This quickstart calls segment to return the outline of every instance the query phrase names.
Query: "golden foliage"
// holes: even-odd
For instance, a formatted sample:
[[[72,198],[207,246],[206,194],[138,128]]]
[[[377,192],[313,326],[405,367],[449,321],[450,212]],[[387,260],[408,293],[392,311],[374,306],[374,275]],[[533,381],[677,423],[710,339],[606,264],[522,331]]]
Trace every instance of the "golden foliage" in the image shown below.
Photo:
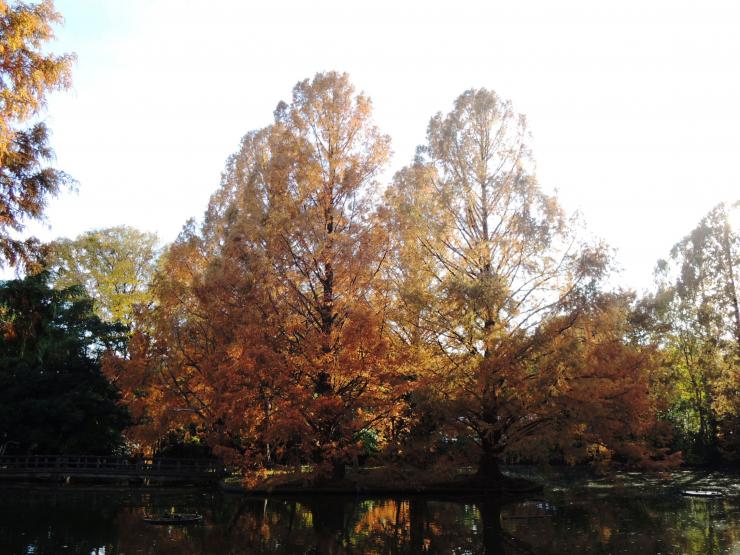
[[[37,123],[26,129],[21,127],[44,107],[47,95],[52,91],[67,88],[70,84],[71,65],[74,57],[68,54],[57,56],[46,52],[46,44],[54,38],[53,25],[61,21],[61,16],[55,11],[52,0],[44,0],[37,4],[16,3],[11,5],[5,0],[0,0],[0,122],[0,256],[11,265],[21,264],[30,269],[36,269],[40,244],[33,238],[23,241],[14,238],[11,233],[23,230],[26,218],[41,218],[48,196],[56,194],[62,187],[71,183],[71,179],[64,173],[44,166],[54,155],[48,144],[48,130],[43,122]]]
[[[599,293],[599,281],[609,267],[605,248],[582,243],[554,197],[544,194],[534,177],[525,119],[489,90],[469,90],[457,100],[452,113],[431,119],[427,140],[413,164],[399,172],[381,198],[376,180],[389,156],[389,139],[372,124],[370,99],[355,92],[346,75],[331,72],[297,83],[291,102],[278,104],[273,125],[247,134],[225,168],[220,188],[213,194],[200,230],[191,222],[164,255],[153,286],[154,306],[143,317],[127,358],[110,357],[107,366],[140,424],[130,432],[135,440],[151,446],[170,429],[187,429],[208,439],[218,452],[255,470],[270,464],[313,463],[318,475],[343,476],[345,466],[371,450],[405,463],[435,463],[441,476],[456,460],[449,445],[478,445],[480,474],[495,477],[501,457],[560,455],[569,460],[618,458],[632,464],[660,457],[644,440],[655,422],[646,379],[653,364],[652,351],[627,342],[628,298]]]

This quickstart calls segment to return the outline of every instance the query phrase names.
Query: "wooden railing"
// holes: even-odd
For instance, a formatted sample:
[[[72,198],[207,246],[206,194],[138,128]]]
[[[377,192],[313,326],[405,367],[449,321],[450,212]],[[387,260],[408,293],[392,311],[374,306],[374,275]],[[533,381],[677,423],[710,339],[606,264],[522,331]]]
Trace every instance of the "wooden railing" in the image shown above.
[[[225,472],[223,465],[217,461],[198,459],[143,458],[133,459],[121,457],[75,456],[45,456],[38,455],[34,456],[0,456],[0,476],[5,475],[27,474],[32,475],[44,474],[106,476],[128,476],[146,478],[190,478],[213,479],[223,476]]]

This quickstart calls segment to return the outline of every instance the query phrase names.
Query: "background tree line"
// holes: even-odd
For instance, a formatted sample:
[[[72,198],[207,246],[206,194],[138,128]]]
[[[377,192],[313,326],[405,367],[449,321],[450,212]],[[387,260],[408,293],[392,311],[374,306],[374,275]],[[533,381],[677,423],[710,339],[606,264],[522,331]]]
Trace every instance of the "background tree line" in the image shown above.
[[[733,206],[720,205],[658,265],[659,290],[645,299],[604,285],[611,271],[608,248],[584,241],[577,221],[566,216],[555,198],[542,192],[534,175],[525,119],[494,93],[485,89],[465,91],[447,115],[435,115],[414,160],[382,188],[377,181],[389,153],[389,140],[372,124],[369,99],[354,92],[346,74],[326,73],[297,84],[291,103],[279,103],[273,125],[247,134],[226,168],[201,224],[188,223],[177,240],[165,248],[155,264],[151,245],[137,267],[150,267],[150,277],[112,280],[146,285],[127,324],[133,325],[127,349],[108,353],[105,372],[120,389],[134,424],[125,433],[135,448],[155,450],[172,441],[206,443],[217,453],[252,468],[309,462],[326,475],[341,476],[346,466],[371,455],[389,464],[447,468],[473,462],[484,477],[497,479],[501,461],[586,462],[658,467],[677,464],[681,451],[688,462],[717,462],[735,459],[737,338],[734,298],[738,233],[729,226]],[[119,240],[97,250],[131,252],[132,231],[97,231],[52,247],[52,276],[74,275],[69,253],[105,237]],[[100,306],[106,306],[104,290],[91,281],[86,284]],[[90,248],[82,258],[89,264],[97,248]],[[690,338],[692,351],[680,342]]]
[[[68,84],[70,57],[43,54],[41,48],[58,16],[49,2],[11,7],[0,2],[3,48],[2,134],[0,164],[5,215],[0,238],[6,262],[29,269],[29,277],[0,286],[3,400],[0,431],[3,448],[23,452],[79,450],[99,453],[122,448],[120,433],[125,425],[126,449],[157,451],[168,443],[199,444],[249,469],[281,464],[312,464],[320,475],[342,477],[347,466],[369,456],[391,465],[446,469],[474,463],[481,479],[499,479],[501,461],[541,461],[663,467],[684,461],[713,463],[737,460],[739,325],[737,286],[738,231],[730,225],[738,204],[718,206],[658,264],[656,292],[645,299],[607,286],[612,264],[607,246],[587,241],[576,219],[567,216],[554,196],[544,193],[536,179],[526,119],[492,90],[470,89],[456,99],[450,113],[433,115],[417,155],[388,182],[380,184],[390,154],[390,139],[373,124],[370,98],[355,91],[346,74],[321,73],[296,85],[290,102],[279,102],[271,125],[248,133],[228,163],[201,223],[189,222],[176,241],[158,252],[155,236],[124,227],[96,230],[44,246],[12,238],[26,217],[40,217],[46,198],[71,182],[65,174],[44,165],[52,156],[44,126],[19,127],[43,105],[46,92]]]

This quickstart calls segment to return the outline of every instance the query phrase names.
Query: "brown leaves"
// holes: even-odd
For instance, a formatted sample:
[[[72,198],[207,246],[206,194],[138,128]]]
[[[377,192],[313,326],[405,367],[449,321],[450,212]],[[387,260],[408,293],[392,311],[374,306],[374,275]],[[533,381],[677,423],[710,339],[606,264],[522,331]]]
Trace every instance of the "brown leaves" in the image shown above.
[[[230,159],[221,188],[212,198],[201,232],[188,231],[166,252],[154,289],[157,305],[149,315],[146,349],[137,351],[125,365],[146,375],[152,398],[169,407],[189,408],[199,424],[220,442],[232,443],[267,462],[277,456],[285,463],[297,453],[337,469],[356,451],[356,434],[380,421],[395,401],[392,344],[388,341],[384,310],[373,302],[384,297],[380,272],[386,253],[384,227],[374,226],[370,195],[374,177],[388,157],[388,140],[371,124],[369,99],[355,93],[346,75],[327,73],[296,85],[292,103],[279,105],[274,126],[246,135],[241,150]],[[148,417],[174,424],[153,406]]]
[[[71,66],[74,57],[70,55],[55,56],[46,52],[46,43],[54,38],[52,25],[62,20],[50,0],[31,5],[20,3],[11,6],[4,0],[0,0],[0,132],[0,257],[11,266],[22,265],[25,269],[38,270],[39,243],[34,239],[19,241],[12,236],[12,232],[23,230],[25,218],[41,219],[48,196],[54,196],[61,188],[72,184],[71,178],[62,172],[45,166],[54,156],[48,142],[48,129],[42,122],[25,129],[20,128],[44,107],[48,92],[69,87]]]
[[[291,103],[279,103],[272,126],[245,135],[240,150],[229,159],[220,189],[213,195],[200,231],[190,224],[163,257],[153,290],[156,301],[131,344],[130,360],[112,360],[110,367],[151,439],[174,427],[187,427],[247,466],[313,463],[317,472],[341,477],[345,465],[371,449],[394,459],[423,465],[438,457],[443,467],[454,461],[456,446],[483,452],[481,471],[494,476],[498,460],[537,446],[543,458],[556,452],[568,460],[617,456],[631,462],[650,455],[643,439],[653,422],[645,375],[651,363],[650,353],[625,342],[627,310],[622,298],[599,295],[596,286],[609,261],[601,247],[580,246],[555,199],[542,193],[532,172],[525,120],[490,90],[466,91],[450,114],[431,119],[427,143],[413,164],[398,173],[380,204],[374,181],[388,158],[389,140],[372,124],[370,100],[355,93],[345,74],[325,73],[296,84]]]

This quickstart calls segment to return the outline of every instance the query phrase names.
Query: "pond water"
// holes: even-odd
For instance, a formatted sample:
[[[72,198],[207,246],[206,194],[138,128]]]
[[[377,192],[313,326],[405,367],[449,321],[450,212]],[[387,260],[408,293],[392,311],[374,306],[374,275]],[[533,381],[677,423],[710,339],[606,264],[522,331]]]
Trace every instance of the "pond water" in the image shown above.
[[[418,496],[390,498],[365,498],[346,496],[294,497],[249,497],[209,490],[130,490],[0,486],[0,554],[235,554],[239,553],[396,554],[404,553],[505,554],[655,553],[704,555],[726,553],[740,555],[740,501],[733,477],[718,486],[726,495],[721,498],[703,499],[682,496],[676,485],[662,487],[629,478],[615,481],[586,481],[576,485],[554,484],[541,494],[509,499],[483,498],[447,499]],[[202,513],[203,523],[185,526],[156,526],[143,522],[144,515],[170,511]]]

